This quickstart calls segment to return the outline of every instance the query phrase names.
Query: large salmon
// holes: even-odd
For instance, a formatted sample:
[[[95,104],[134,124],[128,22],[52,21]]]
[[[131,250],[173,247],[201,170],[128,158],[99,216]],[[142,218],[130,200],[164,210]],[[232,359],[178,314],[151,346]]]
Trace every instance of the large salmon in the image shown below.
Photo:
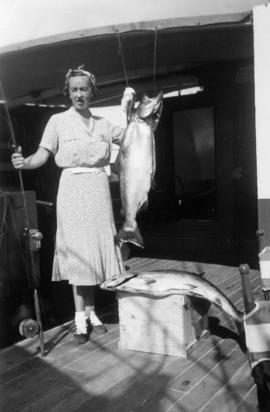
[[[118,163],[120,183],[120,189],[122,209],[124,217],[124,223],[117,235],[117,240],[120,244],[123,242],[129,242],[141,247],[143,247],[143,240],[136,221],[137,212],[147,207],[148,195],[155,172],[155,151],[154,132],[157,126],[162,110],[162,104],[163,94],[161,91],[156,97],[152,98],[144,95],[139,103],[135,108],[135,98],[131,102],[127,112],[129,122],[120,147],[118,158]]]
[[[135,294],[149,295],[155,297],[165,297],[171,295],[185,295],[197,297],[205,299],[214,304],[220,308],[234,319],[237,323],[241,323],[243,320],[243,315],[223,293],[222,291],[209,281],[203,278],[201,274],[192,273],[187,271],[177,270],[155,270],[153,271],[143,272],[132,274],[132,272],[114,279],[106,281],[100,286],[104,289],[120,291]]]

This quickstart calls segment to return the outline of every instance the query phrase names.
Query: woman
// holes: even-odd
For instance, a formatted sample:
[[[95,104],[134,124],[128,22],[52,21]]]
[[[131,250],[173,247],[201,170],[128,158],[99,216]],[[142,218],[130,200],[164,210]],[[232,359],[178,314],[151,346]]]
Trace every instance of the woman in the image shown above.
[[[79,343],[85,343],[88,339],[89,325],[94,333],[101,334],[106,332],[106,328],[95,314],[95,288],[104,281],[123,272],[123,266],[118,247],[115,243],[115,228],[108,180],[104,167],[109,164],[112,143],[119,144],[123,135],[123,129],[112,125],[107,120],[92,115],[88,108],[95,91],[95,76],[81,66],[76,69],[70,69],[66,75],[65,90],[72,103],[72,107],[65,112],[53,115],[48,121],[38,149],[34,154],[26,158],[23,157],[21,148],[11,156],[13,165],[16,169],[34,169],[44,165],[52,154],[55,158],[56,164],[62,169],[57,198],[57,231],[52,280],[57,281],[66,280],[72,285],[75,309],[75,328],[74,338]]]

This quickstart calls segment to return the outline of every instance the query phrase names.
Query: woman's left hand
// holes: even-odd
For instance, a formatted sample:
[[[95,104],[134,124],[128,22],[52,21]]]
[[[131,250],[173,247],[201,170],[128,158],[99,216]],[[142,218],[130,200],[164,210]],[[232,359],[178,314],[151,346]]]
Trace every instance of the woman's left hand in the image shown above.
[[[128,103],[133,99],[136,93],[134,89],[130,87],[126,87],[124,91],[123,96],[121,102],[121,107],[123,111],[126,111]]]

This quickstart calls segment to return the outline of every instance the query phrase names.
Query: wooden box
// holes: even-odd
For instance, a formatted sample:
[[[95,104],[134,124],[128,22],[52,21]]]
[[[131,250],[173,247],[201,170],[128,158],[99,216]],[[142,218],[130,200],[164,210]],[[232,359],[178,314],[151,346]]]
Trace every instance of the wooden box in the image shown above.
[[[199,341],[202,336],[205,335],[208,325],[208,314],[209,304],[204,301],[196,302],[195,306],[193,303],[194,298],[191,299],[185,296],[174,295],[163,298],[155,298],[151,296],[134,295],[121,292],[117,293],[119,312],[119,319],[120,335],[119,348],[129,350],[155,353],[169,355],[187,357],[189,353]],[[199,308],[199,312],[195,307]]]

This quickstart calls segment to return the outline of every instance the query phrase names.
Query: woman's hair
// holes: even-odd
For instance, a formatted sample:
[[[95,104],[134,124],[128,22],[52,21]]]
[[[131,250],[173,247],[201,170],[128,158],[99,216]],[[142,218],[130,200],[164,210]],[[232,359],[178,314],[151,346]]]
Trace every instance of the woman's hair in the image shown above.
[[[66,75],[65,79],[65,83],[63,91],[65,96],[69,96],[69,81],[71,77],[80,76],[86,76],[88,77],[91,89],[92,89],[93,95],[95,95],[97,88],[95,84],[96,84],[96,80],[95,75],[89,72],[84,70],[84,65],[82,65],[74,69],[69,69]]]

